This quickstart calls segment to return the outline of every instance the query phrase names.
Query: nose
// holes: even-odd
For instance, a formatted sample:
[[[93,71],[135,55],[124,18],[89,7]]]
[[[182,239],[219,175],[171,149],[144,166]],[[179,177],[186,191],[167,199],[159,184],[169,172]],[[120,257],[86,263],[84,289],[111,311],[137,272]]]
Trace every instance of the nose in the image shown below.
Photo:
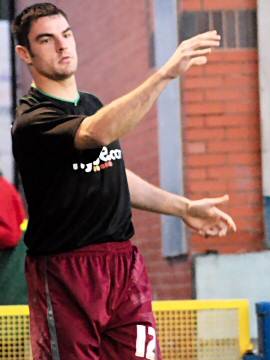
[[[67,47],[66,39],[63,37],[60,38],[60,37],[56,39],[55,43],[56,47],[56,51],[59,52],[63,52]]]

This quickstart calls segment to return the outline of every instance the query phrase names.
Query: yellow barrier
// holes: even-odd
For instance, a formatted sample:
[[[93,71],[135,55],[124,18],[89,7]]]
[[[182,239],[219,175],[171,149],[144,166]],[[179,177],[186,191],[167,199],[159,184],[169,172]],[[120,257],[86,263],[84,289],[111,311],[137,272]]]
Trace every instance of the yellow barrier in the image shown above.
[[[188,301],[153,301],[153,307],[157,321],[157,333],[162,351],[164,360],[239,360],[246,351],[252,349],[250,341],[249,316],[249,305],[247,300],[192,300]],[[0,306],[0,360],[31,360],[29,325],[29,310],[27,306]]]
[[[247,300],[191,300],[189,301],[157,301],[153,303],[153,307],[157,321],[157,333],[164,360],[239,360],[246,351],[253,349],[250,340],[249,315],[249,304]]]
[[[30,360],[31,358],[30,346],[29,315],[29,311],[28,306],[0,306],[0,360]]]

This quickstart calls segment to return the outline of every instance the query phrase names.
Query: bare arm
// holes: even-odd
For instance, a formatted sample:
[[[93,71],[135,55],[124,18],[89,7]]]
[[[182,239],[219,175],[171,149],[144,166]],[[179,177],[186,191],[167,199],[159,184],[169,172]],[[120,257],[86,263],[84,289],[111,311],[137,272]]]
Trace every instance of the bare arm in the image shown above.
[[[131,200],[132,207],[139,209],[162,214],[177,216],[183,216],[186,214],[189,201],[188,199],[166,191],[149,183],[138,176],[131,171],[127,169],[126,170]]]
[[[162,91],[172,79],[178,77],[194,65],[201,65],[207,63],[207,55],[211,52],[211,48],[219,46],[220,40],[220,36],[214,31],[210,31],[196,36],[181,43],[167,63],[139,86],[127,94],[115,100],[101,109],[95,114],[84,119],[77,132],[75,138],[75,146],[79,149],[85,149],[93,147],[97,145],[107,145],[113,141],[120,138],[124,135],[132,130],[142,119],[149,110]]]
[[[126,168],[126,171],[131,199],[131,203],[134,208],[158,213],[180,217],[190,227],[201,235],[204,236],[225,236],[230,231],[236,231],[236,225],[230,216],[215,206],[225,203],[229,199],[228,195],[216,198],[207,198],[193,201],[181,196],[163,190],[147,182]]]

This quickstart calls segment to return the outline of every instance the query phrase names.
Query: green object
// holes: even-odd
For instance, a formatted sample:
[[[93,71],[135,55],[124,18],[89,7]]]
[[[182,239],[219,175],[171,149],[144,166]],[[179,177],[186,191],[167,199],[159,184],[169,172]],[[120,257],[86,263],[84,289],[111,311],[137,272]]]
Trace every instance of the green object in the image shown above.
[[[24,267],[26,252],[26,248],[23,241],[20,241],[16,248],[4,250],[0,250],[0,305],[7,305],[28,304],[27,291],[27,287],[24,272]]]

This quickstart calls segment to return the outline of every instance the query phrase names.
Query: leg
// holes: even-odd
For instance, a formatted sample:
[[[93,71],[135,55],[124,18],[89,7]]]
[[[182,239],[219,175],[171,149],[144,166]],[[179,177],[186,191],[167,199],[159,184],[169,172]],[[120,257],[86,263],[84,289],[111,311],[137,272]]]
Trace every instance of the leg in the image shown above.
[[[152,301],[151,290],[142,255],[138,251],[136,247],[133,247],[132,261],[128,285],[125,289],[115,287],[114,297],[116,299],[112,304],[113,311],[112,316],[105,330],[102,334],[101,347],[101,360],[117,360],[121,359],[138,360],[148,359],[149,360],[161,360],[161,356],[156,336],[156,325],[152,310]],[[126,266],[118,268],[117,279],[121,278],[121,273],[128,273]]]
[[[88,320],[88,315],[80,298],[82,293],[80,277],[75,281],[71,281],[70,277],[72,273],[77,271],[73,264],[70,264],[70,259],[60,259],[50,261],[47,267],[47,260],[43,258],[36,260],[28,257],[26,271],[29,287],[30,324],[31,326],[31,339],[33,355],[33,360],[99,360],[99,350],[100,340],[98,322]]]

